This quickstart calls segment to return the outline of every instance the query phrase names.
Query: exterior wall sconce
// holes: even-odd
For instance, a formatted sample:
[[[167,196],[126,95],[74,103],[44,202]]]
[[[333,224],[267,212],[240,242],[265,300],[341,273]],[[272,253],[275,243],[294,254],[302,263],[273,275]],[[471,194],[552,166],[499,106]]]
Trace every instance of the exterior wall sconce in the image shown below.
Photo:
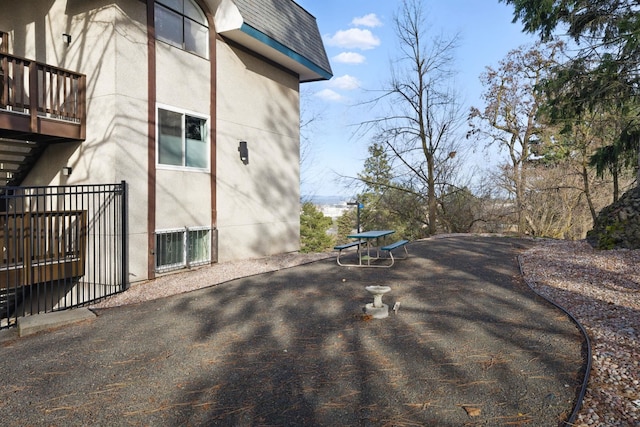
[[[246,141],[241,141],[240,140],[238,149],[240,157],[240,159],[246,166],[249,162],[249,155],[247,143]]]
[[[72,172],[72,167],[69,167],[67,166],[62,168],[62,175],[65,176],[70,176]]]
[[[70,45],[71,41],[71,35],[66,33],[63,33],[62,37],[65,44]]]

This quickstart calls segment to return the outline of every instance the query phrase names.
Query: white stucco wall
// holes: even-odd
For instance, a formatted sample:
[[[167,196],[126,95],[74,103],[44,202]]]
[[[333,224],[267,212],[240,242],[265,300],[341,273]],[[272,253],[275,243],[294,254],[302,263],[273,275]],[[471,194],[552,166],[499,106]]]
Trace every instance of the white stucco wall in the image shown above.
[[[208,117],[211,124],[210,110],[211,66],[209,60],[158,41],[156,49],[157,86],[156,101],[162,107]],[[201,226],[211,226],[213,221],[211,215],[211,167],[206,171],[169,168],[159,164],[156,173],[156,230]]]
[[[219,41],[217,51],[217,98],[218,158],[217,179],[219,246],[219,261],[245,258],[299,250],[299,97],[297,76],[292,75],[243,51]],[[249,164],[245,165],[240,161],[238,150],[239,141],[247,141],[249,150]]]
[[[57,144],[49,148],[25,181],[25,185],[87,184],[127,182],[129,193],[129,269],[131,282],[146,279],[149,249],[147,227],[148,137],[146,4],[138,0],[29,0],[1,0],[3,9],[15,11],[10,17],[0,12],[0,30],[10,32],[10,53],[84,73],[87,77],[87,137],[85,142]],[[216,225],[218,229],[218,250],[219,262],[299,250],[299,90],[298,77],[218,38],[217,46],[217,118],[210,117],[211,129],[217,129],[217,168],[211,172],[175,170],[158,167],[156,171],[156,230],[188,226]],[[157,103],[210,116],[210,61],[157,41]],[[217,174],[217,222],[211,215],[211,173]],[[238,142],[248,141],[250,161],[245,166],[239,159]],[[62,166],[72,166],[73,174],[67,177],[61,175]],[[63,33],[71,34],[72,42],[67,47],[62,38]]]
[[[12,11],[9,22],[7,14],[0,13],[0,29],[9,32],[10,53],[85,74],[87,83],[87,123],[86,140],[81,143],[54,144],[49,146],[22,185],[62,185],[118,183],[123,180],[128,183],[129,197],[129,231],[130,276],[132,281],[146,278],[147,252],[147,68],[146,5],[138,0],[90,0],[81,2],[70,0],[35,0],[28,3],[20,0],[3,0],[2,7]],[[70,176],[62,176],[61,171],[63,166],[70,166],[74,169]],[[62,33],[71,35],[71,44],[64,44]]]

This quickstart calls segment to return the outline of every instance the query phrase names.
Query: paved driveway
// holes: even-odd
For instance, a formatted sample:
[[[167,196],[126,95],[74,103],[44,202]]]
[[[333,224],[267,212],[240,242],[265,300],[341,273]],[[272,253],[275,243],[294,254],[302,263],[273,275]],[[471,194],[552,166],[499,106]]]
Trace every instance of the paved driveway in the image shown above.
[[[95,320],[1,343],[0,352],[0,410],[4,421],[11,425],[109,425],[334,426],[485,426],[518,425],[554,426],[571,414],[583,374],[582,339],[575,325],[560,311],[534,295],[521,280],[515,256],[532,241],[492,237],[457,237],[419,241],[409,244],[410,257],[389,269],[340,268],[332,259],[242,279],[185,294],[135,305],[99,310]],[[364,287],[373,284],[390,286],[393,290],[383,298],[390,305],[400,301],[399,312],[379,321],[363,317],[362,308],[371,299]]]

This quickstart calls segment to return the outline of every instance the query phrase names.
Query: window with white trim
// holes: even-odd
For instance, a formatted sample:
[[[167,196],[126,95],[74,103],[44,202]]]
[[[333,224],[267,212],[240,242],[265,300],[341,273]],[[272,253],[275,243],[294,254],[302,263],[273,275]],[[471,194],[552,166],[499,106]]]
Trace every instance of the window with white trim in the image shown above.
[[[179,48],[196,54],[208,59],[209,37],[209,30],[207,20],[205,15],[199,6],[192,0],[156,0],[155,7],[155,30],[157,39]]]
[[[178,269],[211,263],[211,227],[186,227],[181,229],[163,230],[156,232],[155,267],[157,272],[165,272]]]
[[[7,33],[0,31],[0,53],[8,53],[8,33]]]
[[[209,154],[208,119],[194,114],[158,107],[157,112],[157,164],[171,167],[193,169],[209,171]]]

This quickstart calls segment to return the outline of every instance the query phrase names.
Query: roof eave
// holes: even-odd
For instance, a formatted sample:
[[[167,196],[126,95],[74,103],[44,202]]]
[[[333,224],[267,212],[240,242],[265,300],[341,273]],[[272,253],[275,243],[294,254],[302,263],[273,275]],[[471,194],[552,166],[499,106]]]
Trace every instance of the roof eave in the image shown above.
[[[288,69],[298,74],[300,83],[332,79],[332,71],[324,69],[303,56],[249,25],[243,23],[239,29],[233,29],[219,32],[221,35],[263,56]]]

